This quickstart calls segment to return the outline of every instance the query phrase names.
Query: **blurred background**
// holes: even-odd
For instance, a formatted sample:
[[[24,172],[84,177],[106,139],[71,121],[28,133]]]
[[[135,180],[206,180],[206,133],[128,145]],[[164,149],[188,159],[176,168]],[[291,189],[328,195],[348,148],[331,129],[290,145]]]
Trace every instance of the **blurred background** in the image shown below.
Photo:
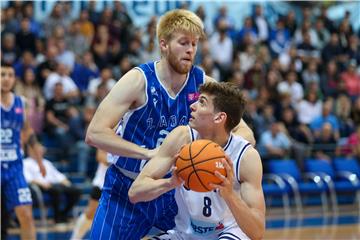
[[[356,238],[360,236],[359,216],[360,206],[360,63],[360,1],[276,2],[214,1],[1,1],[1,61],[14,65],[17,81],[14,91],[28,99],[30,110],[30,121],[45,149],[44,156],[74,187],[72,206],[66,214],[65,226],[56,224],[51,202],[45,194],[34,203],[34,215],[37,220],[39,238],[64,239],[69,238],[73,221],[85,207],[91,190],[91,181],[97,168],[96,149],[84,144],[86,129],[98,105],[121,76],[138,64],[160,59],[156,34],[156,24],[159,16],[170,9],[185,8],[195,12],[204,21],[207,38],[199,43],[195,63],[203,68],[207,74],[219,81],[233,82],[242,90],[249,100],[244,118],[255,134],[258,150],[261,155],[265,172],[263,185],[268,211],[268,238],[302,238],[290,231],[271,233],[271,229],[295,228],[310,225],[322,227],[324,233],[329,233],[329,229],[323,227],[347,223],[349,234],[338,238]],[[15,218],[11,222],[9,239],[17,239],[17,222]],[[311,238],[317,235],[310,233]]]

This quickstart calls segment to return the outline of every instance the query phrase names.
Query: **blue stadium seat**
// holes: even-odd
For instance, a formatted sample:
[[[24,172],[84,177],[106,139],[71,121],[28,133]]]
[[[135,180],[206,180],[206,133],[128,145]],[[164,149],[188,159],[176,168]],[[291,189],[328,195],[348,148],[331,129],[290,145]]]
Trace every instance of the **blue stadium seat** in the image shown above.
[[[272,205],[270,204],[272,197],[281,197],[282,199],[282,205],[284,209],[284,213],[288,215],[289,214],[290,214],[289,189],[284,181],[281,177],[275,174],[264,174],[263,177],[263,182],[262,184],[266,205]]]
[[[291,159],[275,159],[267,161],[267,166],[270,173],[276,174],[280,176],[284,179],[288,186],[291,190],[293,194],[296,206],[298,213],[302,213],[302,195],[320,195],[322,205],[325,212],[326,210],[328,201],[326,192],[327,188],[323,182],[316,174],[309,172],[302,174],[296,164],[295,160]]]

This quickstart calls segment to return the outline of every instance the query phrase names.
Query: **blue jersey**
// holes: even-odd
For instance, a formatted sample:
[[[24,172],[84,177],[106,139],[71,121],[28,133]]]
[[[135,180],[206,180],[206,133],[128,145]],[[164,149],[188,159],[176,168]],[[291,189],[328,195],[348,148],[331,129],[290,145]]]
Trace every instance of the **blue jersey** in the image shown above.
[[[144,104],[138,108],[125,114],[116,132],[124,139],[149,149],[153,149],[159,146],[171,130],[180,125],[186,125],[190,117],[190,105],[197,100],[199,85],[203,84],[205,80],[205,74],[200,68],[193,66],[189,73],[185,83],[182,88],[175,97],[172,97],[160,81],[155,68],[155,62],[143,64],[136,68],[143,73],[145,79],[146,93],[146,100]],[[118,156],[112,156],[113,160],[117,166],[125,170],[138,173],[147,161]]]
[[[23,101],[20,96],[14,95],[13,102],[12,106],[7,109],[1,106],[1,149],[2,149],[0,158],[2,162],[7,162],[10,164],[17,162],[21,162],[22,157],[21,146],[21,131],[23,127],[24,123],[24,108]]]
[[[10,210],[19,205],[31,205],[32,203],[31,194],[23,174],[21,143],[21,131],[24,125],[24,106],[23,101],[20,96],[13,95],[13,103],[11,107],[7,108],[1,107],[1,154],[0,158],[1,162],[1,192],[3,197],[4,195],[6,200],[5,204],[7,209]]]

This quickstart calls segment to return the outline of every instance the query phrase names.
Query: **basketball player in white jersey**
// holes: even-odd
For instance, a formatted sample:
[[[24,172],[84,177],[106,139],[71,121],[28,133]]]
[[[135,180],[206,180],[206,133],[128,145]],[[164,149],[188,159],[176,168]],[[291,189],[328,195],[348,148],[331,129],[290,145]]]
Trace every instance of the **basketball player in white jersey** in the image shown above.
[[[242,137],[233,135],[231,131],[240,121],[245,106],[245,102],[239,90],[227,83],[209,83],[200,86],[200,96],[197,102],[191,105],[192,114],[188,126],[179,126],[168,135],[160,147],[156,156],[149,161],[132,185],[129,191],[129,198],[132,203],[136,203],[150,201],[171,190],[176,189],[175,196],[179,211],[175,219],[176,227],[155,239],[181,239],[186,240],[205,239],[209,240],[214,239],[262,239],[265,229],[265,205],[261,182],[262,178],[262,166],[260,157],[257,151]],[[209,139],[222,146],[228,156],[221,160],[227,172],[227,178],[216,171],[215,175],[223,182],[217,185],[211,184],[214,191],[201,193],[185,189],[173,166],[177,155],[182,146],[197,139]],[[173,168],[172,178],[163,177]]]
[[[155,153],[167,134],[177,126],[188,124],[190,116],[190,105],[197,100],[199,84],[213,80],[205,75],[204,71],[193,64],[197,49],[198,42],[204,35],[204,27],[200,18],[189,10],[177,9],[166,13],[160,18],[157,27],[157,36],[161,54],[161,60],[142,64],[126,73],[115,85],[99,106],[87,130],[86,142],[111,154],[115,162],[108,167],[99,204],[93,221],[90,239],[97,240],[102,239],[106,240],[113,239],[121,240],[142,239],[154,225],[161,230],[169,230],[175,226],[174,217],[177,213],[177,207],[172,191],[165,194],[153,201],[135,205],[130,202],[127,195],[129,188],[143,167]],[[252,132],[243,121],[238,129],[238,133],[254,141]],[[116,131],[112,129],[117,125]]]

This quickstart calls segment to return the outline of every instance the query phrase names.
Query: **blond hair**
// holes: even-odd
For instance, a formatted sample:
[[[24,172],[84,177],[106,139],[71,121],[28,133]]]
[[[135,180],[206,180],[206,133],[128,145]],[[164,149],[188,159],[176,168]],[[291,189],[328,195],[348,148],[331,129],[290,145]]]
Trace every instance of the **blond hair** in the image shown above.
[[[166,14],[161,17],[158,23],[156,31],[158,40],[159,42],[161,39],[170,40],[174,32],[184,31],[194,35],[200,38],[204,38],[205,35],[203,22],[196,14],[190,11],[182,9],[176,9],[166,13]]]

